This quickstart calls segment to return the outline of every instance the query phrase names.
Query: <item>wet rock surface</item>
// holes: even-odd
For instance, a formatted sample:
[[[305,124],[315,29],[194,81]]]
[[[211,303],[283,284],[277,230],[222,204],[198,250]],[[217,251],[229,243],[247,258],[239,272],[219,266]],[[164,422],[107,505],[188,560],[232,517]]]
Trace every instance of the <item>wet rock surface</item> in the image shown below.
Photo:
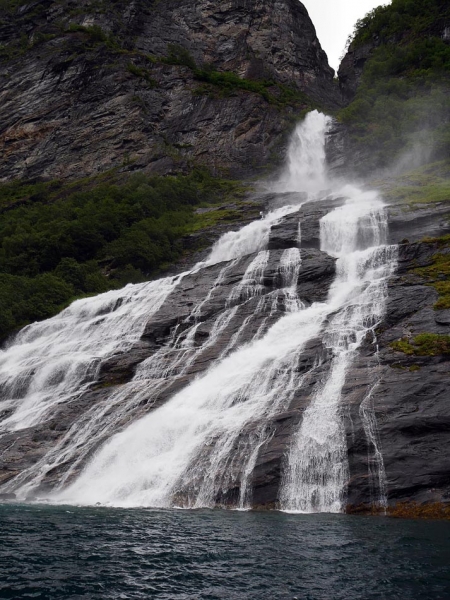
[[[288,248],[296,245],[301,248],[313,248],[320,249],[320,219],[331,210],[343,204],[343,200],[339,198],[331,198],[317,202],[309,202],[302,204],[299,211],[282,219],[279,223],[274,225],[271,229],[268,247],[270,249],[279,249]],[[299,230],[299,221],[300,219],[301,225]]]
[[[449,402],[450,370],[450,357],[447,353],[430,356],[407,355],[391,348],[392,342],[402,339],[412,339],[421,333],[450,335],[450,326],[447,322],[446,311],[436,311],[433,307],[437,299],[437,292],[411,271],[420,266],[426,266],[437,249],[435,245],[429,243],[403,244],[399,249],[399,268],[389,285],[386,315],[378,330],[377,347],[368,343],[363,349],[348,378],[345,395],[348,408],[347,431],[351,475],[348,502],[352,509],[364,505],[368,508],[380,500],[380,466],[384,467],[385,479],[381,484],[387,496],[388,504],[394,506],[396,502],[439,503],[450,503],[449,455],[450,433],[450,406]],[[379,464],[380,452],[383,464]]]

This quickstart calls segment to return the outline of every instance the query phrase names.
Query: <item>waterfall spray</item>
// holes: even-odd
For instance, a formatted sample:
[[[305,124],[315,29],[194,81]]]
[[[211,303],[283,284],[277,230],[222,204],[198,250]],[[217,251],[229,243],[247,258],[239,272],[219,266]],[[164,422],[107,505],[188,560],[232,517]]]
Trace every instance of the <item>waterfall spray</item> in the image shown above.
[[[326,168],[325,143],[325,135],[330,123],[330,118],[315,110],[307,114],[303,122],[299,123],[291,137],[291,141],[289,146],[286,166],[274,189],[279,192],[294,192],[299,191],[308,193],[313,198],[328,188],[329,184]]]

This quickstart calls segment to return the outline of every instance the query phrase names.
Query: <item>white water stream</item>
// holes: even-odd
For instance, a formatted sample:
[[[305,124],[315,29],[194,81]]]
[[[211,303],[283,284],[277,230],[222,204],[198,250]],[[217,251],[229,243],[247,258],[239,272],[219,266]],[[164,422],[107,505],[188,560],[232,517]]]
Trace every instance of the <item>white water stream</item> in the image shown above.
[[[139,366],[134,379],[85,412],[43,458],[5,486],[23,497],[41,482],[49,471],[66,465],[59,489],[51,501],[84,504],[100,503],[118,506],[198,507],[219,504],[230,489],[239,490],[234,505],[244,509],[252,504],[252,475],[260,452],[274,434],[269,424],[277,414],[287,410],[307,375],[299,375],[297,365],[307,343],[320,335],[333,360],[326,380],[319,385],[291,443],[280,496],[282,510],[309,512],[342,510],[348,473],[347,452],[341,406],[341,394],[347,371],[366,335],[375,328],[384,311],[387,279],[395,267],[395,249],[386,246],[386,215],[378,194],[349,187],[337,191],[347,199],[343,207],[332,210],[321,221],[321,248],[337,259],[337,275],[326,302],[305,307],[296,283],[303,263],[297,247],[283,251],[279,266],[282,288],[259,299],[255,313],[241,320],[239,329],[231,336],[218,360],[204,373],[163,404],[124,428],[144,401],[151,406],[160,391],[187,372],[188,368],[226,332],[244,304],[263,293],[262,281],[270,254],[266,249],[271,227],[285,215],[298,211],[299,205],[282,207],[236,232],[227,233],[216,243],[207,261],[196,266],[193,271],[227,260],[205,298],[192,309],[183,333],[176,328],[167,344]],[[150,316],[155,314],[185,274],[76,302],[54,319],[27,327],[0,356],[1,407],[9,414],[0,425],[5,432],[45,422],[55,414],[60,404],[77,398],[96,378],[102,362],[119,351],[126,351],[139,339]],[[330,185],[326,177],[324,143],[327,118],[314,111],[296,130],[291,147],[287,171],[277,189],[285,191],[305,191],[313,198]],[[235,284],[204,345],[194,344],[202,310],[240,257],[255,253],[239,283]],[[240,339],[256,313],[270,311],[251,341],[240,346]],[[281,298],[285,314],[266,329]],[[102,440],[103,444],[72,483],[66,485]]]

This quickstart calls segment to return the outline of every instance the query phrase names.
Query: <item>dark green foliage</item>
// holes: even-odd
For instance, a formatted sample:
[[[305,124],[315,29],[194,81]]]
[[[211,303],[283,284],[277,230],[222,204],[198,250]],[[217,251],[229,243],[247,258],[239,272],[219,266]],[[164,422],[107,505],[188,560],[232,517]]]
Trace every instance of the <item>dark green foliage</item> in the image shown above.
[[[425,267],[414,269],[414,273],[425,278],[426,282],[435,288],[439,295],[438,300],[434,307],[437,310],[446,309],[450,309],[450,235],[439,238],[431,238],[423,240],[425,242],[436,243],[441,251],[435,254],[432,258],[432,263]]]
[[[107,42],[108,37],[103,31],[100,26],[96,25],[89,26],[85,26],[77,24],[70,24],[68,28],[68,32],[82,32],[87,34],[92,41],[92,42],[96,43]]]
[[[64,185],[58,182],[44,183],[17,182],[0,186],[0,208],[3,212],[0,222],[0,337],[31,321],[49,317],[75,297],[102,292],[132,282],[142,281],[180,257],[183,249],[180,240],[182,236],[197,229],[197,218],[193,209],[198,204],[222,201],[240,189],[238,185],[229,181],[214,179],[204,171],[195,171],[188,176],[168,177],[148,177],[142,174],[137,174],[120,183],[117,176],[111,173],[108,182],[101,178],[96,182],[87,180]]]
[[[194,78],[208,85],[197,88],[196,93],[199,94],[211,95],[211,87],[207,86],[213,86],[220,91],[219,97],[229,95],[239,90],[243,90],[258,94],[264,98],[268,103],[281,107],[286,106],[302,106],[310,109],[317,106],[303,93],[286,85],[278,84],[271,80],[253,80],[242,78],[234,72],[226,71],[217,71],[209,65],[194,69]]]
[[[104,45],[110,50],[118,52],[122,52],[122,46],[119,40],[111,33],[105,33],[99,25],[85,26],[71,23],[65,33],[82,33],[86,35],[88,43],[86,49],[89,49],[100,45]]]
[[[191,55],[188,50],[183,47],[179,45],[173,44],[168,44],[168,56],[160,59],[167,64],[174,65],[186,66],[193,70],[197,67],[194,59]]]
[[[195,78],[200,81],[217,86],[228,92],[231,92],[238,89],[242,89],[259,94],[267,101],[270,101],[270,95],[267,88],[274,86],[273,81],[267,81],[243,79],[235,73],[227,71],[223,72],[215,71],[212,67],[206,66],[202,68],[196,68],[194,71]]]
[[[444,27],[450,17],[450,8],[448,0],[392,0],[392,4],[377,7],[356,23],[353,39],[354,45],[361,45],[372,40],[374,36],[378,36],[381,42],[385,43],[395,38],[403,37],[407,33],[416,36],[426,33],[436,33],[436,27]]]
[[[195,89],[196,95],[205,95],[218,98],[232,94],[239,90],[243,90],[258,94],[264,98],[268,103],[280,106],[301,106],[311,108],[316,107],[306,95],[300,91],[275,82],[269,79],[246,79],[231,71],[219,71],[209,64],[205,64],[199,67],[189,52],[181,46],[169,44],[168,49],[169,53],[167,57],[161,59],[165,64],[185,66],[193,71],[194,78],[203,84]]]
[[[0,338],[6,335],[19,326],[28,322],[47,318],[56,313],[74,294],[74,290],[72,286],[53,274],[47,273],[31,278],[0,273]]]
[[[127,67],[129,72],[137,77],[144,79],[152,88],[157,86],[157,82],[152,78],[150,73],[147,69],[141,68],[137,66],[133,63],[128,63]]]
[[[396,155],[411,147],[420,145],[429,151],[429,156],[446,157],[450,151],[450,45],[441,38],[446,23],[450,23],[450,8],[447,0],[393,0],[391,5],[378,7],[357,23],[352,44],[354,48],[367,43],[375,44],[376,48],[366,63],[356,97],[351,104],[340,112],[340,119],[350,126],[354,139],[362,145],[371,149],[379,166],[388,165]]]

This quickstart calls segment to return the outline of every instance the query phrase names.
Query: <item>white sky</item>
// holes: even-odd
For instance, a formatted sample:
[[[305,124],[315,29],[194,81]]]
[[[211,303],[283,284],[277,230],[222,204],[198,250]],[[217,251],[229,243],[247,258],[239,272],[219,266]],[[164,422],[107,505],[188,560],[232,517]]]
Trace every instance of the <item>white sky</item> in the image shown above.
[[[337,71],[342,53],[348,36],[353,32],[354,25],[358,19],[362,18],[371,10],[377,6],[390,3],[390,0],[301,0],[307,9],[316,29],[319,40],[323,48],[327,54],[330,66]]]

